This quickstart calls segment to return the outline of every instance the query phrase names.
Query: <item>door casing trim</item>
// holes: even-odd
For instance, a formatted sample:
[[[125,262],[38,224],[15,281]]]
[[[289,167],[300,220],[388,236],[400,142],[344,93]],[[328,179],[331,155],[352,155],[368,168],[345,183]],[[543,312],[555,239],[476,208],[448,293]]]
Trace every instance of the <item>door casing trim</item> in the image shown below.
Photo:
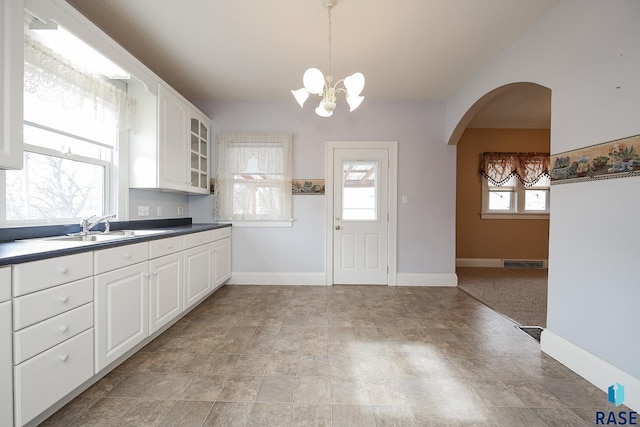
[[[397,201],[398,145],[398,141],[326,141],[325,158],[326,171],[325,194],[326,205],[325,266],[326,286],[333,286],[333,220],[334,198],[333,183],[334,153],[335,149],[388,149],[389,157],[389,164],[388,177],[389,181],[388,196],[388,208],[389,218],[387,230],[388,236],[388,274],[387,278],[388,286],[397,286]]]

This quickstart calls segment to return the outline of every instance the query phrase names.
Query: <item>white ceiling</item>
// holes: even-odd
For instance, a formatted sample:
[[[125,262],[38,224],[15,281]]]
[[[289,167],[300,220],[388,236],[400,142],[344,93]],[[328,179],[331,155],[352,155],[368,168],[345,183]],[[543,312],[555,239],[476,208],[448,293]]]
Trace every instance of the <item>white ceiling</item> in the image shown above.
[[[292,99],[289,90],[301,87],[304,70],[313,65],[326,73],[328,66],[328,16],[320,0],[118,0],[67,0],[172,86],[192,100],[277,100]],[[502,51],[553,7],[560,0],[339,0],[332,13],[333,41],[332,55],[333,75],[339,79],[360,70],[366,77],[365,95],[368,99],[389,100],[443,100],[455,93],[465,81],[493,57]]]

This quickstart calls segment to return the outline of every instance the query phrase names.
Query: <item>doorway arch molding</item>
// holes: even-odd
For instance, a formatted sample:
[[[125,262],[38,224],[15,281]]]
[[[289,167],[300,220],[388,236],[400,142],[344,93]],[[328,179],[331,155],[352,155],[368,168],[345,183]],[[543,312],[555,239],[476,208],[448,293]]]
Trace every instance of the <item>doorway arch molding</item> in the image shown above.
[[[475,101],[466,111],[459,120],[449,136],[447,143],[449,145],[457,145],[462,135],[469,124],[480,110],[492,100],[517,86],[521,84],[534,84],[550,90],[550,88],[541,84],[533,82],[520,81],[501,85],[487,92]]]

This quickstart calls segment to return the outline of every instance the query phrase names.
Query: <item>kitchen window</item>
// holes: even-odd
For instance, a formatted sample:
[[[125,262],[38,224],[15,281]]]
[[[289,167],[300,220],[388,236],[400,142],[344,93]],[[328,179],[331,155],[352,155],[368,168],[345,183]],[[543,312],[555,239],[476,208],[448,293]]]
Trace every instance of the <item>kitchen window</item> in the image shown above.
[[[482,157],[481,173],[482,177],[482,205],[481,218],[486,219],[532,219],[549,217],[550,180],[548,171],[549,157],[548,153],[484,153]]]
[[[292,220],[292,158],[291,153],[292,135],[280,133],[220,133],[218,137],[218,163],[215,187],[216,218],[222,222],[231,222],[235,225],[246,226],[291,226]]]
[[[45,44],[47,39],[36,34],[25,34],[24,95],[24,169],[7,171],[0,178],[4,180],[0,220],[6,225],[22,225],[48,223],[71,223],[92,215],[116,212],[117,165],[119,137],[133,107],[133,101],[128,98],[123,82],[113,82],[102,76],[82,68]]]

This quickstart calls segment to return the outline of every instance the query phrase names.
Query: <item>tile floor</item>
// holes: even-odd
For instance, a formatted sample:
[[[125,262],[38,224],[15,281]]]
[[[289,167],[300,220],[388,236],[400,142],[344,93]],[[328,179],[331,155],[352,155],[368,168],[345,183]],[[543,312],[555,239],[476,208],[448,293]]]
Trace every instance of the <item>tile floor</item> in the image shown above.
[[[594,425],[595,410],[609,410],[606,394],[541,352],[538,343],[507,320],[457,288],[399,288],[364,286],[311,287],[225,286],[188,315],[42,424],[48,426],[353,426],[571,426]]]

